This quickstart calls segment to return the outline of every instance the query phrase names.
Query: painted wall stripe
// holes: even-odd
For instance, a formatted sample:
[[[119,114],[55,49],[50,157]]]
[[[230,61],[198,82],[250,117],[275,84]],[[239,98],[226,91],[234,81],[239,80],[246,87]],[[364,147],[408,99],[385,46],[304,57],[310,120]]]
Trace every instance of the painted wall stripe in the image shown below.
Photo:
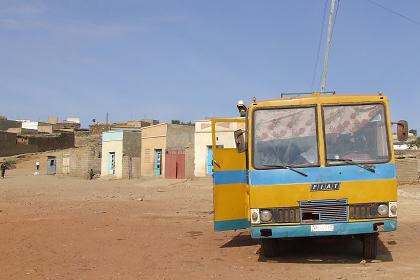
[[[243,183],[247,183],[247,181],[246,170],[238,170],[234,171],[214,171],[214,184],[232,184]]]
[[[115,141],[122,141],[123,139],[123,131],[106,131],[108,132],[103,132],[102,137],[104,142]]]
[[[214,227],[215,231],[223,231],[241,229],[245,229],[250,227],[250,221],[249,223],[248,219],[239,219],[237,220],[233,220],[215,221],[214,223]]]
[[[395,164],[375,164],[375,173],[373,173],[360,167],[354,165],[338,166],[322,167],[300,168],[298,169],[307,174],[307,177],[301,175],[293,171],[285,169],[257,170],[249,170],[249,184],[253,186],[265,185],[286,184],[318,183],[325,182],[337,182],[348,181],[369,180],[392,179],[396,177],[396,171]]]

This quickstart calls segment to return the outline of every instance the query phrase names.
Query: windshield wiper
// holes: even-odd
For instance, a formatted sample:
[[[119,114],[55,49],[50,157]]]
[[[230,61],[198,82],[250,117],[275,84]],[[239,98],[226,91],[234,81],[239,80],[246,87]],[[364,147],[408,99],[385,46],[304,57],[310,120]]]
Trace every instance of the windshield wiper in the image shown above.
[[[328,161],[345,162],[346,163],[358,166],[369,171],[373,173],[375,173],[375,169],[374,166],[369,165],[365,164],[360,164],[356,162],[351,159],[341,158],[338,159],[334,158],[327,158],[327,162]]]
[[[292,167],[285,165],[263,165],[264,167],[281,168],[287,169],[295,172],[301,175],[306,177],[308,176],[307,174]]]

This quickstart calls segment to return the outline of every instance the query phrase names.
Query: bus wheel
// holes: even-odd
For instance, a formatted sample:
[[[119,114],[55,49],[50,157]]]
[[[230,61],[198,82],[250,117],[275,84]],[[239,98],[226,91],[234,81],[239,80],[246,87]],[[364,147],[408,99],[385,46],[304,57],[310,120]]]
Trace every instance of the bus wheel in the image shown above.
[[[277,240],[273,238],[263,238],[265,239],[261,239],[261,247],[264,257],[268,258],[272,258],[277,256]]]
[[[377,253],[378,233],[372,233],[368,234],[364,234],[362,238],[363,244],[363,258],[368,259],[375,259],[377,254]]]

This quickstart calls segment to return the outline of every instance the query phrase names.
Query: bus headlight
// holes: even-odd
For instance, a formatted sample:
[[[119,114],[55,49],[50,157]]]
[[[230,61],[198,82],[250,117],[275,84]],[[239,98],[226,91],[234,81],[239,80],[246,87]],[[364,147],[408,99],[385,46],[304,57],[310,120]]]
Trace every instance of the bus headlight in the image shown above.
[[[388,216],[389,210],[388,205],[384,204],[380,204],[377,209],[378,214],[381,216]]]
[[[260,211],[260,218],[261,222],[270,222],[272,218],[272,214],[270,210],[264,210]]]
[[[378,203],[373,203],[357,204],[349,205],[349,219],[371,219],[389,217],[397,217],[397,202],[382,202]]]
[[[260,220],[259,209],[251,209],[251,223],[254,224],[259,224],[260,222]]]
[[[397,202],[389,202],[389,217],[396,217],[397,215]]]

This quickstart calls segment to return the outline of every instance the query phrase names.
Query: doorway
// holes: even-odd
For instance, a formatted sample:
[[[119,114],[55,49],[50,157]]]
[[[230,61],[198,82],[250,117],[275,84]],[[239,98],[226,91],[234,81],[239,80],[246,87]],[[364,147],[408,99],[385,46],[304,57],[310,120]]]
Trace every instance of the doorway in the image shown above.
[[[56,157],[54,156],[48,156],[48,160],[47,173],[49,175],[55,175],[56,173]]]
[[[162,150],[160,149],[155,149],[154,158],[154,175],[156,176],[160,176],[162,173]]]
[[[212,175],[213,173],[213,151],[212,146],[207,146],[207,175]]]
[[[107,174],[111,175],[115,175],[115,152],[109,152],[108,161],[108,169],[109,173]]]

